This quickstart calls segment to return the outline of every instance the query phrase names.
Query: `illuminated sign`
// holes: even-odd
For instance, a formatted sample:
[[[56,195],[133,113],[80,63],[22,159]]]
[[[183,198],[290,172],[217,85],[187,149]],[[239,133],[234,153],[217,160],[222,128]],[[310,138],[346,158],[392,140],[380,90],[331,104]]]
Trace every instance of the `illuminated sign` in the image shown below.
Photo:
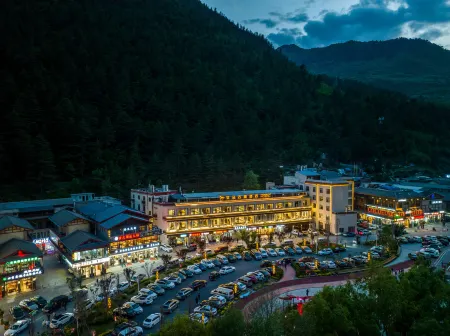
[[[414,209],[416,210],[411,210],[411,216],[414,217],[418,217],[423,216],[423,212],[422,209]]]
[[[132,252],[141,250],[147,248],[155,248],[159,246],[160,244],[160,242],[154,242],[144,245],[134,246],[126,248],[120,249],[119,249],[114,253]]]
[[[38,244],[49,243],[49,238],[42,238],[40,239],[34,239],[33,242],[34,244]]]
[[[404,199],[399,199],[398,202],[405,202],[408,200]]]
[[[388,217],[394,217],[395,213],[395,211],[384,209],[373,207],[368,207],[367,211],[370,213],[377,215]]]
[[[17,264],[25,262],[30,262],[39,260],[39,258],[37,257],[32,257],[23,259],[20,260],[10,261],[5,264]]]
[[[192,237],[201,236],[201,233],[191,233],[190,236]]]
[[[248,227],[244,226],[236,226],[235,225],[234,230],[244,230]]]
[[[219,196],[219,198],[221,201],[228,200],[234,200],[251,199],[270,198],[271,196],[271,194],[249,194],[251,195],[246,195],[228,196]]]
[[[105,258],[98,259],[85,261],[73,264],[73,267],[81,267],[85,266],[98,264],[106,262],[109,262],[109,257]]]
[[[25,270],[19,273],[16,273],[6,276],[3,277],[3,281],[10,281],[18,279],[25,278],[37,275],[42,274],[42,270],[39,268],[34,268],[36,269]]]
[[[127,227],[129,228],[125,228],[123,229],[124,233],[126,231],[135,231],[136,229],[136,227]]]
[[[442,202],[442,200],[438,200],[440,201],[433,201],[430,203],[435,204],[441,204]]]
[[[128,234],[119,236],[114,238],[115,241],[120,241],[134,239],[140,238],[140,233],[131,233],[133,234]]]

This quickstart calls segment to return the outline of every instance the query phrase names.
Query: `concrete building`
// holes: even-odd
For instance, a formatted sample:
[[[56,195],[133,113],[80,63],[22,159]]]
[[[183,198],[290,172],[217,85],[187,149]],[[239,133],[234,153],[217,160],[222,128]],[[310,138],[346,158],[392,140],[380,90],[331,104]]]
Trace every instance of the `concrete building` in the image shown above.
[[[131,200],[131,208],[144,213],[152,217],[154,212],[153,207],[154,203],[168,202],[169,196],[177,193],[175,190],[169,190],[169,185],[164,185],[160,188],[155,188],[155,185],[150,185],[148,188],[132,189],[130,198]]]
[[[311,202],[306,192],[291,188],[291,189],[253,190],[242,191],[176,194],[171,194],[166,202],[154,202],[154,210],[155,224],[164,231],[162,241],[174,244],[187,244],[194,237],[201,237],[208,242],[219,241],[224,236],[232,236],[233,232],[242,229],[256,231],[262,235],[277,230],[283,230],[287,225],[300,230],[308,230],[311,219]]]

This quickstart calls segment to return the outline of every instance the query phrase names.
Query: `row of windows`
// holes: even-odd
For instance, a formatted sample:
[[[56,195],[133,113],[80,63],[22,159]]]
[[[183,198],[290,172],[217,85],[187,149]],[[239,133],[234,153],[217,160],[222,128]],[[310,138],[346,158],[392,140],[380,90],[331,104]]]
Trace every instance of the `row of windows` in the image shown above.
[[[321,187],[320,186],[319,191],[320,193],[324,193],[324,190],[326,194],[330,194],[330,190],[329,188],[325,188],[325,189]],[[305,191],[309,192],[310,190],[310,186],[306,186],[305,189]],[[315,192],[316,192],[316,187],[312,187],[312,191]],[[303,185],[300,185],[300,190],[303,190]]]
[[[295,212],[275,214],[264,214],[253,216],[245,216],[225,218],[215,219],[207,219],[183,221],[170,222],[167,230],[172,231],[195,229],[206,227],[222,227],[240,225],[246,225],[259,224],[267,222],[286,221],[310,218],[310,211],[303,211],[301,212]]]
[[[319,204],[319,210],[323,210],[324,208],[324,206],[321,204]],[[327,210],[325,211],[330,211],[330,206],[327,205],[325,208]],[[312,208],[316,208],[316,203],[313,203]]]
[[[323,196],[319,196],[319,201],[323,201],[324,199],[324,197]],[[330,198],[328,197],[325,198],[325,199],[328,204],[330,202]],[[316,196],[314,195],[313,194],[312,200],[314,201],[316,200]]]
[[[296,202],[281,202],[277,203],[255,204],[251,204],[231,206],[212,207],[196,208],[190,208],[172,209],[167,212],[169,216],[176,216],[194,215],[223,213],[238,212],[251,211],[264,210],[277,209],[299,207],[308,205],[308,201],[300,201]]]
[[[321,213],[319,213],[318,216],[320,219],[322,218],[326,218],[325,219],[328,223],[330,219],[330,216],[328,215],[323,216],[323,214]],[[316,217],[316,213],[312,213],[312,217]]]

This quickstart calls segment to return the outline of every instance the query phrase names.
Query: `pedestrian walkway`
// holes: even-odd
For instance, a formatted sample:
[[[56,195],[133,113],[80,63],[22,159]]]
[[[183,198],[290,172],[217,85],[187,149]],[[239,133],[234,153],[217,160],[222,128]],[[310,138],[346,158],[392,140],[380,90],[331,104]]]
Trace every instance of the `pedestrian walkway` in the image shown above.
[[[279,282],[282,282],[291,280],[296,279],[296,273],[294,269],[291,265],[286,265],[283,267],[282,265],[281,268],[283,268],[284,273],[282,278],[281,278]]]

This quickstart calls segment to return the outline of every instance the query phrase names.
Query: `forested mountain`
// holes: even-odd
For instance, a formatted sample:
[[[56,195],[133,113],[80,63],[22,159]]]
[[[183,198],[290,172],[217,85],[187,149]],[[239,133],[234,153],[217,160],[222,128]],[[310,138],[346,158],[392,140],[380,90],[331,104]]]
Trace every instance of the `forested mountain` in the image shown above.
[[[324,74],[335,77],[357,80],[383,88],[402,92],[412,97],[422,97],[438,102],[450,103],[450,51],[428,41],[420,39],[413,39],[399,38],[395,40],[363,42],[350,41],[345,43],[334,44],[323,48],[304,49],[294,45],[281,46],[279,50],[298,65],[305,65],[309,71],[319,74]]]
[[[369,162],[413,162],[437,168],[448,165],[449,125],[449,110],[426,103],[416,102],[396,93],[382,92],[338,82],[334,87],[328,79],[309,74],[305,69],[290,62],[263,38],[252,34],[196,0],[132,0],[122,1],[100,0],[57,1],[43,0],[4,0],[0,6],[3,51],[0,65],[3,84],[0,96],[2,111],[0,115],[0,193],[2,200],[54,196],[85,190],[122,197],[127,195],[131,186],[162,182],[191,189],[239,188],[246,170],[252,168],[264,178],[280,178],[279,165],[304,162],[327,152],[329,160]]]

